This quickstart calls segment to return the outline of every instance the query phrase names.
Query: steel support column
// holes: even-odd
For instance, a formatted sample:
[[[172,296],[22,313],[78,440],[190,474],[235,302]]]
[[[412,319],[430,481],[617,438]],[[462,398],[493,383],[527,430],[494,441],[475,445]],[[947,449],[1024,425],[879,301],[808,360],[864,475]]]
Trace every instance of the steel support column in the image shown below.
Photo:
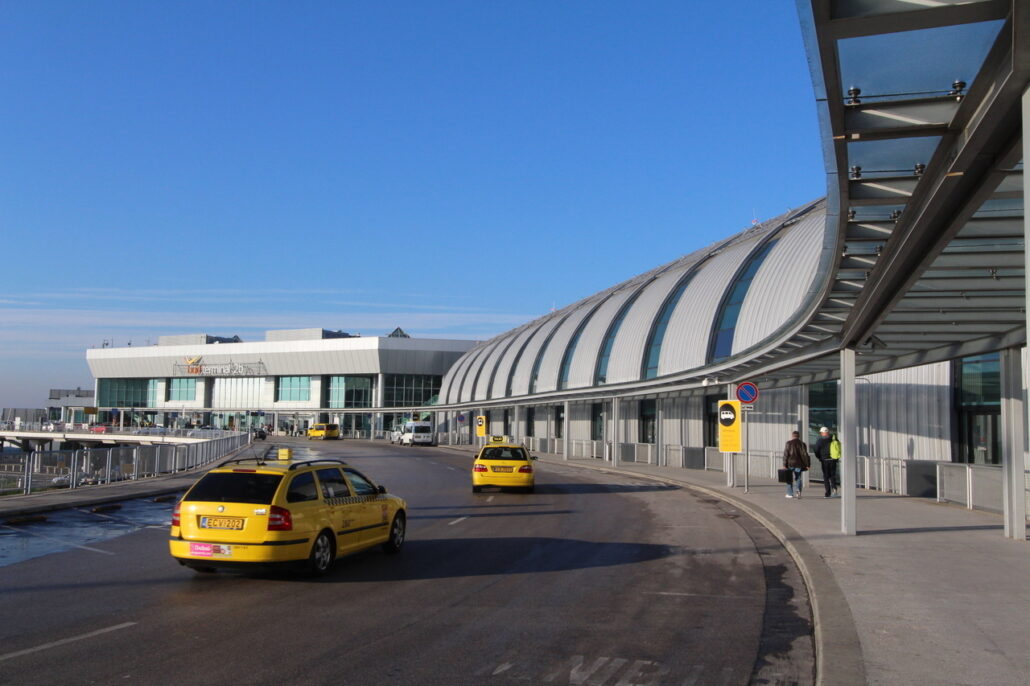
[[[1024,417],[1022,394],[1021,348],[1008,348],[1000,352],[1001,413],[1004,533],[1006,537],[1018,540],[1026,540],[1025,460],[1023,447]]]
[[[513,418],[512,421],[512,440],[517,443],[522,433],[520,430],[520,406],[514,405],[512,409]]]
[[[656,419],[655,442],[655,464],[658,466],[665,466],[665,457],[663,433],[663,424],[664,420],[663,401],[662,397],[655,400],[656,406]]]
[[[856,513],[857,449],[858,432],[857,419],[857,402],[855,362],[855,351],[851,349],[842,349],[840,353],[839,424],[839,435],[842,451],[840,469],[841,515],[841,532],[847,535],[857,534]]]
[[[570,450],[571,442],[570,435],[571,433],[570,428],[571,424],[570,405],[570,401],[565,401],[564,405],[563,426],[563,459],[567,461],[570,457]]]
[[[621,434],[620,425],[621,423],[620,400],[617,396],[612,399],[612,446],[611,463],[613,468],[619,467],[620,459],[620,448]]]

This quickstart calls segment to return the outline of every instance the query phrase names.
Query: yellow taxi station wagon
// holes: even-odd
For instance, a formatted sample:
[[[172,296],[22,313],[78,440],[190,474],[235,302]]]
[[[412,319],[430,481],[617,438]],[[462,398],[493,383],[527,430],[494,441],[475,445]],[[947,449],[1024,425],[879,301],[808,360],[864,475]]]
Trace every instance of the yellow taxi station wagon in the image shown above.
[[[525,447],[515,443],[507,436],[491,436],[487,444],[481,448],[473,462],[472,473],[472,491],[477,494],[485,487],[516,488],[529,493],[534,492],[535,482],[534,468],[531,462],[537,458],[530,455]]]
[[[314,576],[328,572],[337,557],[380,545],[386,553],[399,553],[406,534],[406,503],[341,460],[331,458],[299,460],[285,459],[238,458],[222,464],[200,478],[174,507],[170,535],[170,554],[182,564],[199,572],[211,572],[221,568],[247,569],[261,566],[286,565],[301,567]]]

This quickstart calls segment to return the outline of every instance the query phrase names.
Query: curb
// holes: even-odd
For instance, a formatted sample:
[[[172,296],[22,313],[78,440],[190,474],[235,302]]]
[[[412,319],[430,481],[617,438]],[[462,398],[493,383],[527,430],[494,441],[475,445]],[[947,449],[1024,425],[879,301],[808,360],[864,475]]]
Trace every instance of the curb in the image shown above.
[[[808,590],[812,610],[816,659],[816,686],[863,686],[867,684],[861,643],[848,602],[832,571],[819,554],[803,536],[780,518],[739,496],[701,485],[668,477],[587,464],[582,464],[548,457],[543,462],[580,468],[608,474],[626,475],[684,487],[722,500],[745,512],[763,526],[778,539],[797,565]],[[470,451],[450,446],[438,446],[451,452],[466,453]]]

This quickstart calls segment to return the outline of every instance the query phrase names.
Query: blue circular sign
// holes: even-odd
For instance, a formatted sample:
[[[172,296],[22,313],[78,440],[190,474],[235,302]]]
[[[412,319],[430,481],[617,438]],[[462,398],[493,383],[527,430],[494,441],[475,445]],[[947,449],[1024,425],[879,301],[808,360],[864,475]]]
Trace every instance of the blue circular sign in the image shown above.
[[[757,386],[751,382],[743,382],[737,386],[736,392],[736,396],[739,401],[746,404],[754,403],[759,398],[759,391]]]

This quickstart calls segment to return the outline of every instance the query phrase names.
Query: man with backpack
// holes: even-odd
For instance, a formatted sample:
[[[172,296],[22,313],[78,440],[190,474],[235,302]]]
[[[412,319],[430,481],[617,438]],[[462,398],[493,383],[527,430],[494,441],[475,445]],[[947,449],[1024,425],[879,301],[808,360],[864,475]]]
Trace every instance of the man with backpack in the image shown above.
[[[824,477],[824,497],[828,498],[838,493],[839,485],[838,469],[841,453],[841,445],[835,434],[831,435],[829,429],[825,426],[820,428],[820,437],[815,444],[813,450],[815,456],[819,459]]]

